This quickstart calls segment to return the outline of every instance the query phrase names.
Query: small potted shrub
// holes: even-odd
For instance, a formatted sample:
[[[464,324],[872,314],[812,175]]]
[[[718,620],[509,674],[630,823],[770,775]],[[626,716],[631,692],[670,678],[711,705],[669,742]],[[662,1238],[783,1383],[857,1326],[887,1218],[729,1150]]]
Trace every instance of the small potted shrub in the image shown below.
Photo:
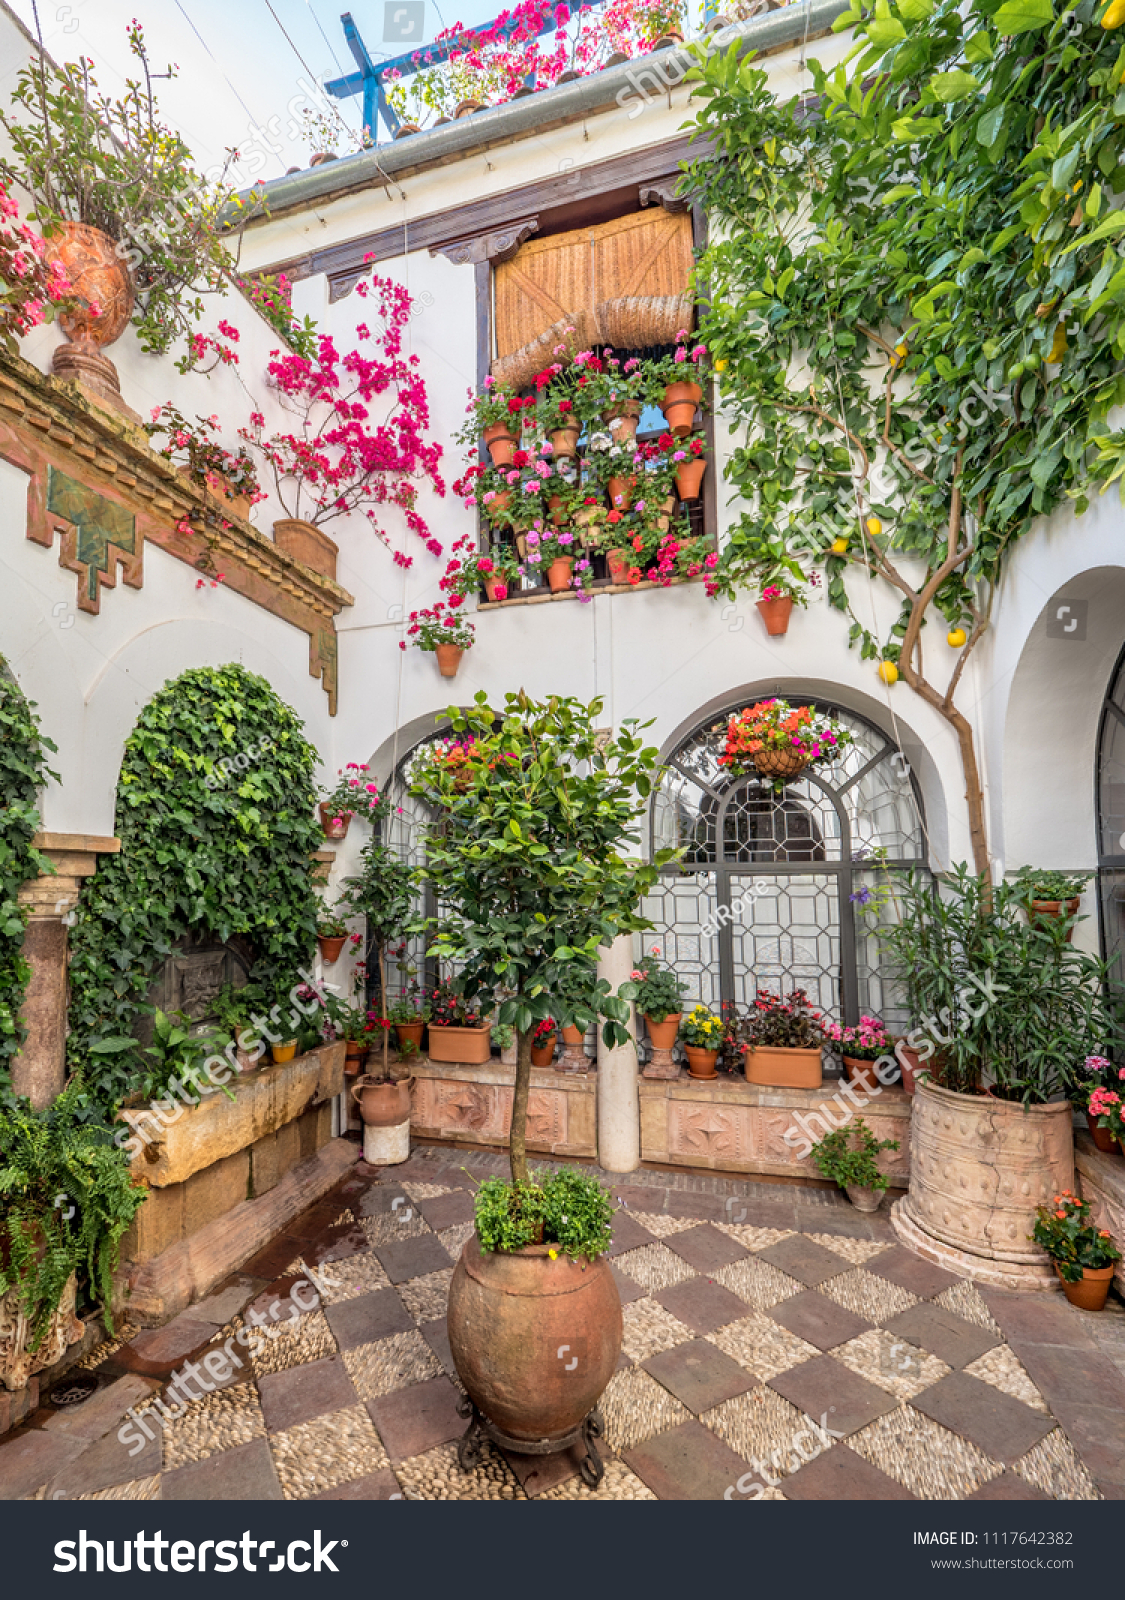
[[[1015,877],[1016,893],[1031,923],[1047,919],[1065,919],[1068,925],[1066,935],[1068,941],[1072,938],[1074,923],[1082,895],[1092,875],[1023,867]]]
[[[424,1027],[431,1018],[430,1004],[416,991],[409,997],[392,1002],[388,1009],[388,1020],[394,1026],[400,1055],[405,1054],[407,1044],[412,1045],[414,1053],[420,1051]]]
[[[679,1026],[679,1037],[684,1049],[690,1074],[693,1078],[712,1079],[717,1077],[716,1064],[724,1033],[724,1021],[701,1004],[695,1006],[682,1020]]]
[[[348,936],[345,922],[336,909],[325,907],[317,918],[317,937],[318,947],[322,958],[326,964],[334,964],[338,959]]]
[[[557,1041],[557,1026],[553,1018],[547,1017],[539,1021],[532,1034],[531,1058],[533,1066],[548,1067],[553,1063]]]
[[[822,1014],[812,1008],[806,992],[798,989],[785,996],[763,988],[758,990],[744,1025],[746,1039],[745,1074],[748,1082],[776,1087],[819,1088],[822,1084],[822,1048],[824,1033]]]
[[[483,1064],[491,1058],[491,1025],[481,1008],[467,1000],[453,980],[443,980],[432,992],[430,998],[431,1013],[429,1027],[429,1056],[432,1061],[463,1064]]]
[[[1049,1256],[1069,1302],[1083,1310],[1100,1311],[1105,1306],[1116,1263],[1122,1258],[1109,1232],[1094,1226],[1089,1219],[1091,1205],[1067,1190],[1055,1196],[1052,1203],[1038,1207],[1036,1224],[1030,1236]]]
[[[622,999],[635,1002],[638,1011],[643,1017],[653,1048],[669,1050],[673,1047],[682,1015],[684,987],[673,970],[660,962],[660,947],[654,947],[631,972],[630,980],[621,986],[619,993]]]
[[[211,1002],[211,1014],[217,1030],[216,1045],[227,1051],[232,1044],[236,1067],[240,1073],[249,1073],[255,1069],[265,1054],[267,1046],[260,1038],[253,1024],[254,1014],[262,1015],[268,1008],[264,993],[257,985],[234,986],[227,983]]]
[[[485,379],[485,386],[479,394],[470,396],[467,420],[454,437],[475,454],[481,438],[495,467],[501,467],[509,465],[519,441],[525,402],[489,375]],[[534,400],[528,400],[527,406],[534,406]]]
[[[1091,1130],[1098,1148],[1106,1152],[1112,1151],[1115,1142],[1125,1155],[1125,1119],[1121,1096],[1117,1091],[1097,1086],[1090,1094],[1087,1112]]]
[[[493,1025],[492,1032],[492,1042],[499,1050],[501,1064],[514,1067],[517,1063],[517,1040],[516,1031],[513,1025],[506,1023],[498,1023]]]
[[[844,1189],[850,1201],[858,1211],[872,1212],[878,1209],[888,1185],[888,1180],[878,1167],[876,1158],[882,1151],[899,1149],[899,1142],[892,1140],[880,1141],[862,1119],[857,1120],[829,1134],[812,1148],[812,1156],[821,1174]]]
[[[880,1019],[863,1015],[856,1026],[845,1026],[835,1023],[828,1024],[825,1029],[826,1040],[836,1046],[841,1056],[848,1079],[856,1086],[870,1092],[880,1093],[883,1086],[875,1075],[874,1064],[879,1058],[893,1054],[894,1044]]]

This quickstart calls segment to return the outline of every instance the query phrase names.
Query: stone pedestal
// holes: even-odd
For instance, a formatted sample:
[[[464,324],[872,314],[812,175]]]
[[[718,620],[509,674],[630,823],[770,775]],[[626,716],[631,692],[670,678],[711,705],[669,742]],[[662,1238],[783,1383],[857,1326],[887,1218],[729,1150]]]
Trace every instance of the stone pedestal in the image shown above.
[[[19,1096],[27,1096],[36,1111],[49,1107],[64,1087],[67,1001],[67,954],[69,917],[77,900],[82,879],[95,873],[98,854],[119,852],[121,842],[115,838],[53,833],[36,834],[33,845],[49,858],[57,870],[26,883],[18,898],[30,913],[22,951],[32,969],[22,1014],[28,1032],[23,1048],[12,1062],[13,1091]]]
[[[583,1040],[573,1044],[564,1042],[562,1051],[555,1065],[555,1070],[561,1073],[588,1073],[595,1065],[586,1054]]]
[[[635,1011],[630,1007],[630,1042],[623,1046],[608,1047],[598,1031],[597,1130],[598,1161],[607,1171],[623,1173],[635,1170],[640,1164],[640,1116],[635,1038],[636,1026]],[[599,952],[598,978],[606,980],[614,993],[628,979],[633,967],[632,935],[621,935]]]
[[[650,1058],[643,1070],[643,1076],[648,1079],[661,1080],[674,1080],[681,1077],[681,1069],[674,1059],[672,1050],[650,1046]]]
[[[400,1124],[389,1126],[365,1125],[363,1135],[364,1160],[370,1165],[379,1167],[400,1164],[408,1160],[410,1153],[410,1124],[408,1120]]]

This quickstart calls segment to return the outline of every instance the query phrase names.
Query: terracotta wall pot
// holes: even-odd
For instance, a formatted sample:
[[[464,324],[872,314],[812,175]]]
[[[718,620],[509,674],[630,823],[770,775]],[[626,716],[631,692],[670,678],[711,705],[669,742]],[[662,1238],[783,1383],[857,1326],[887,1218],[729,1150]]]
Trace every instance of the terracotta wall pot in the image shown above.
[[[331,152],[314,152],[310,158],[310,167],[314,167],[334,161],[338,159],[337,153]]]
[[[495,602],[497,599],[497,586],[502,581],[499,577],[482,575],[482,580],[488,602]],[[505,586],[508,593],[511,593],[511,584],[506,582]]]
[[[488,1061],[491,1055],[491,1023],[476,1027],[444,1026],[431,1022],[429,1026],[429,1058],[434,1061],[464,1064],[482,1064]]]
[[[1080,902],[1079,896],[1066,901],[1032,901],[1028,910],[1029,921],[1034,922],[1040,920],[1056,920],[1064,917],[1073,918],[1077,913]],[[1068,943],[1072,940],[1074,930],[1073,925],[1067,929],[1065,937]]]
[[[271,1050],[272,1059],[275,1064],[285,1063],[295,1059],[297,1051],[297,1044],[296,1039],[272,1045]]]
[[[425,1024],[421,1022],[414,1023],[398,1023],[394,1025],[398,1045],[400,1052],[406,1043],[411,1043],[420,1051]]]
[[[411,1112],[410,1089],[414,1082],[413,1076],[394,1082],[384,1082],[364,1074],[350,1088],[351,1097],[358,1107],[364,1126],[383,1127],[397,1126],[409,1121]]]
[[[717,1077],[716,1063],[719,1051],[690,1046],[685,1044],[684,1049],[690,1076],[699,1079],[713,1079]]]
[[[554,1059],[557,1039],[557,1035],[552,1034],[547,1042],[541,1046],[533,1046],[531,1050],[531,1061],[534,1066],[543,1067],[550,1066]]]
[[[753,753],[752,759],[756,770],[764,776],[787,779],[797,777],[808,764],[808,757],[791,749],[767,749]]]
[[[338,959],[348,936],[343,936],[318,936],[317,942],[322,958],[326,964],[334,964]]]
[[[394,135],[394,139],[400,139],[422,131],[420,126],[412,123],[402,123],[396,131]]]
[[[611,582],[618,583],[626,583],[630,566],[629,552],[621,548],[614,548],[606,552],[607,571]]]
[[[1103,1153],[1113,1153],[1117,1148],[1117,1143],[1110,1129],[1099,1127],[1095,1119],[1087,1109],[1085,1114],[1088,1127],[1096,1148]]]
[[[654,1049],[670,1050],[675,1044],[682,1013],[669,1014],[662,1022],[646,1016],[644,1018],[650,1041]]]
[[[484,430],[483,439],[493,465],[497,467],[510,465],[517,442],[509,430],[509,425],[502,421],[491,425]]]
[[[568,557],[563,557],[552,561],[547,568],[548,583],[552,592],[560,592],[569,589],[572,585],[573,559]]]
[[[702,388],[696,383],[678,381],[666,386],[662,403],[662,409],[671,432],[677,437],[686,437],[693,429],[696,410],[702,398]]]
[[[434,648],[440,675],[446,678],[455,678],[464,652],[462,647],[454,644],[439,644]]]
[[[367,1041],[361,1041],[347,1040],[345,1050],[345,1072],[351,1076],[359,1073],[371,1047]]]
[[[636,475],[627,476],[610,478],[607,483],[607,489],[613,508],[620,510],[628,510],[632,504],[636,486]]]
[[[350,815],[344,815],[337,824],[331,808],[322,802],[318,807],[325,839],[341,840],[346,837],[351,820]]]
[[[572,426],[552,431],[549,435],[555,457],[573,457],[576,453],[578,441],[581,429],[578,424]]]
[[[616,1368],[624,1332],[618,1291],[606,1259],[577,1265],[561,1252],[552,1261],[548,1245],[533,1245],[511,1254],[482,1254],[475,1234],[467,1241],[454,1272],[448,1302],[448,1334],[455,1367],[472,1401],[501,1431],[517,1439],[538,1440],[556,1437],[577,1426],[599,1399]],[[571,1371],[557,1353],[565,1344],[583,1353]]]
[[[337,570],[338,545],[315,525],[301,519],[281,519],[273,524],[274,543],[285,553],[318,573],[335,581]]]
[[[1017,1280],[1016,1287],[1047,1287],[1054,1282],[1046,1254],[1029,1239],[1036,1220],[1036,1209],[1062,1190],[1074,1188],[1074,1156],[1070,1105],[1063,1101],[1028,1108],[990,1096],[962,1094],[923,1080],[916,1084],[911,1133],[911,1168],[909,1193],[894,1206],[897,1226],[900,1216],[908,1226],[899,1230],[909,1243],[912,1229],[962,1255],[977,1275],[994,1284]]]
[[[1055,1270],[1067,1300],[1075,1306],[1087,1311],[1101,1311],[1105,1305],[1115,1270],[1113,1266],[1097,1269],[1083,1267],[1083,1278],[1077,1282],[1069,1282],[1062,1278],[1055,1264]]]
[[[499,516],[507,512],[510,507],[512,499],[512,494],[510,490],[502,490],[495,493],[493,498],[485,509],[490,516]]]
[[[843,1060],[847,1078],[855,1086],[869,1092],[881,1093],[883,1087],[875,1073],[876,1061],[853,1058],[844,1056]]]
[[[870,1213],[878,1210],[886,1191],[881,1189],[871,1188],[855,1185],[846,1185],[845,1192],[854,1208],[861,1212]]]
[[[782,1087],[819,1088],[823,1083],[822,1052],[817,1048],[756,1047],[747,1050],[744,1060],[746,1081],[762,1085]]]
[[[699,498],[702,482],[708,464],[704,458],[690,460],[680,465],[676,472],[676,487],[680,499],[685,501]]]
[[[453,115],[455,119],[472,114],[484,108],[484,103],[474,99],[466,99],[459,103],[455,108]]]
[[[551,495],[548,500],[549,521],[556,527],[560,527],[565,520],[566,516],[562,495]]]
[[[641,402],[637,400],[627,400],[612,405],[604,410],[602,415],[610,430],[612,436],[619,441],[635,438],[642,409]]]
[[[776,599],[756,601],[756,606],[762,618],[769,636],[783,636],[787,633],[794,602],[791,596],[782,596]]]
[[[570,1045],[580,1045],[584,1039],[584,1031],[576,1026],[568,1026],[562,1028],[561,1032],[564,1043]]]

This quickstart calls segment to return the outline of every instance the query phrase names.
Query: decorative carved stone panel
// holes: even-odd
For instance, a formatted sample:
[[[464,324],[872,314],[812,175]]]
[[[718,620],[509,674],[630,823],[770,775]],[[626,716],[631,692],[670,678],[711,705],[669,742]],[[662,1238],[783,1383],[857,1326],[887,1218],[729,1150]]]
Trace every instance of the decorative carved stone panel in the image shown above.
[[[213,1005],[220,991],[228,983],[239,989],[247,983],[252,957],[248,947],[241,943],[219,944],[206,936],[197,940],[189,934],[166,960],[163,972],[149,992],[148,1002],[169,1014],[183,1012],[195,1029],[201,1031],[214,1021]],[[151,1038],[151,1019],[146,1018],[138,1025],[138,1035],[146,1044]]]
[[[499,1119],[494,1090],[490,1086],[468,1083],[441,1084],[434,1097],[432,1126],[450,1132],[462,1130],[467,1134],[478,1136],[499,1134]]]
[[[691,1157],[709,1163],[717,1163],[723,1160],[746,1161],[751,1155],[748,1108],[723,1108],[711,1103],[697,1104],[673,1100],[669,1105],[668,1147],[670,1159]]]

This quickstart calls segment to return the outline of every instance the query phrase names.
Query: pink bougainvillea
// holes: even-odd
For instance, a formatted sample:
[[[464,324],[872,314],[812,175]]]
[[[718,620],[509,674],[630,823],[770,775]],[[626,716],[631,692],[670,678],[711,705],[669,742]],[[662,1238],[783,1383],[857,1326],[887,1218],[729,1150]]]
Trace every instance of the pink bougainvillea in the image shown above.
[[[44,322],[52,319],[57,309],[66,309],[67,304],[85,305],[70,283],[60,261],[47,262],[45,240],[26,223],[19,220],[19,207],[0,180],[0,339],[11,351],[15,349],[13,335],[24,335]],[[96,304],[89,308],[96,314]]]
[[[411,313],[412,299],[404,287],[377,276],[357,286],[356,294],[374,301],[378,325],[357,327],[358,346],[341,356],[330,335],[319,336],[315,357],[275,350],[268,366],[268,380],[282,407],[297,419],[293,431],[268,433],[262,412],[254,412],[239,436],[261,452],[273,475],[279,497],[288,514],[319,526],[350,512],[363,512],[384,544],[391,541],[378,519],[377,507],[396,506],[433,555],[441,555],[443,548],[417,509],[418,483],[426,479],[442,497],[446,488],[439,469],[442,446],[427,437],[430,422],[428,398],[416,355],[403,355],[403,333]],[[412,558],[396,550],[395,560],[409,566]]]

